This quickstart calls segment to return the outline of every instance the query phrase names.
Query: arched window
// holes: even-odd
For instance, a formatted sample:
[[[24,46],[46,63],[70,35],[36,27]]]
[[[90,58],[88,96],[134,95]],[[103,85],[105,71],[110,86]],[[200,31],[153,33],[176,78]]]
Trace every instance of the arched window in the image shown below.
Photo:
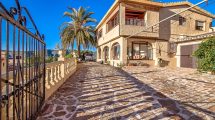
[[[101,59],[101,48],[98,48],[98,59]]]
[[[132,59],[145,60],[152,60],[153,58],[153,52],[152,45],[150,43],[146,42],[142,42],[138,43],[134,42],[133,44],[132,42]]]
[[[114,45],[113,43],[112,50],[112,54],[113,60],[119,60],[120,58],[120,47],[119,43],[115,43]]]

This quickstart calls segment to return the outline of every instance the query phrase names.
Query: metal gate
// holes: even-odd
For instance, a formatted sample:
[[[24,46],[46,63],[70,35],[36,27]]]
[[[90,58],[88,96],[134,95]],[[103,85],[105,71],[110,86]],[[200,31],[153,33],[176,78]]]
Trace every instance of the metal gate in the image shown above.
[[[197,50],[199,45],[198,44],[195,44],[191,45],[187,45],[181,46],[180,50],[181,49],[180,53],[181,51],[180,59],[181,63],[180,64],[181,67],[190,68],[197,68],[197,60],[193,55],[194,51],[195,51]]]
[[[20,120],[35,119],[37,114],[41,107],[44,101],[45,95],[45,52],[46,46],[34,22],[28,11],[25,7],[21,7],[18,0],[16,0],[17,8],[11,8],[9,12],[0,1],[0,55],[1,59],[0,64],[0,100],[0,119],[5,120]],[[27,15],[34,27],[36,32],[34,33],[30,32],[26,27],[26,17],[21,15],[21,10],[26,12]]]

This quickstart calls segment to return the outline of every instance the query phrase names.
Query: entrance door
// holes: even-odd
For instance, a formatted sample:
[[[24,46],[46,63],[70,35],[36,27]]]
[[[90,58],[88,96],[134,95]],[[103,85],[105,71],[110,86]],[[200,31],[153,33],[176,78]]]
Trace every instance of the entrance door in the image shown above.
[[[197,44],[193,44],[195,45],[187,45],[181,46],[181,54],[180,59],[181,61],[180,65],[181,67],[190,68],[197,68],[197,60],[193,55],[193,53],[197,50],[199,45]]]

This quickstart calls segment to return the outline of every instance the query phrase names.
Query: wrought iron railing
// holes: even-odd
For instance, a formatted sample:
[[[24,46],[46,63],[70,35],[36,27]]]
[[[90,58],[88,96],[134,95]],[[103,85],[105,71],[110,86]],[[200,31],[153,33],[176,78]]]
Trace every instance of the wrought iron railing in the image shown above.
[[[12,8],[8,12],[0,1],[0,58],[1,56],[0,67],[0,119],[5,120],[20,120],[35,119],[44,101],[45,97],[45,53],[46,45],[35,24],[32,18],[26,8],[23,8],[19,5],[18,0],[16,0],[17,8]],[[26,10],[27,14],[34,26],[36,33],[32,33],[25,27],[26,23],[26,19],[21,13],[21,9]],[[18,15],[17,20],[15,19],[15,15]]]

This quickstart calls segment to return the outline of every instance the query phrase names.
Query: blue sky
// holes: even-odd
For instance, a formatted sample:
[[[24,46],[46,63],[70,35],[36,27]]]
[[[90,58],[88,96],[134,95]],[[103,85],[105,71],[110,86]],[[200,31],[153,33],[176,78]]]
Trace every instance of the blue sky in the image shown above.
[[[60,43],[60,39],[59,35],[60,31],[59,29],[60,25],[64,22],[68,22],[70,20],[69,19],[63,16],[63,13],[69,10],[66,8],[71,7],[78,8],[82,6],[89,9],[89,11],[92,11],[96,13],[92,16],[99,22],[110,7],[113,4],[114,0],[19,0],[22,6],[26,6],[29,10],[38,27],[40,32],[45,35],[45,40],[47,44],[47,49],[51,49],[55,48],[56,44]],[[215,0],[210,0],[208,1],[214,3],[210,5],[203,8],[214,14],[215,14]],[[11,6],[15,6],[15,4],[14,0],[1,0],[2,3],[8,8]],[[168,2],[177,1],[179,0],[157,0],[163,2]],[[202,0],[189,0],[190,2],[195,3],[196,3]],[[27,26],[30,28],[33,26]],[[202,5],[203,6],[206,4]]]

